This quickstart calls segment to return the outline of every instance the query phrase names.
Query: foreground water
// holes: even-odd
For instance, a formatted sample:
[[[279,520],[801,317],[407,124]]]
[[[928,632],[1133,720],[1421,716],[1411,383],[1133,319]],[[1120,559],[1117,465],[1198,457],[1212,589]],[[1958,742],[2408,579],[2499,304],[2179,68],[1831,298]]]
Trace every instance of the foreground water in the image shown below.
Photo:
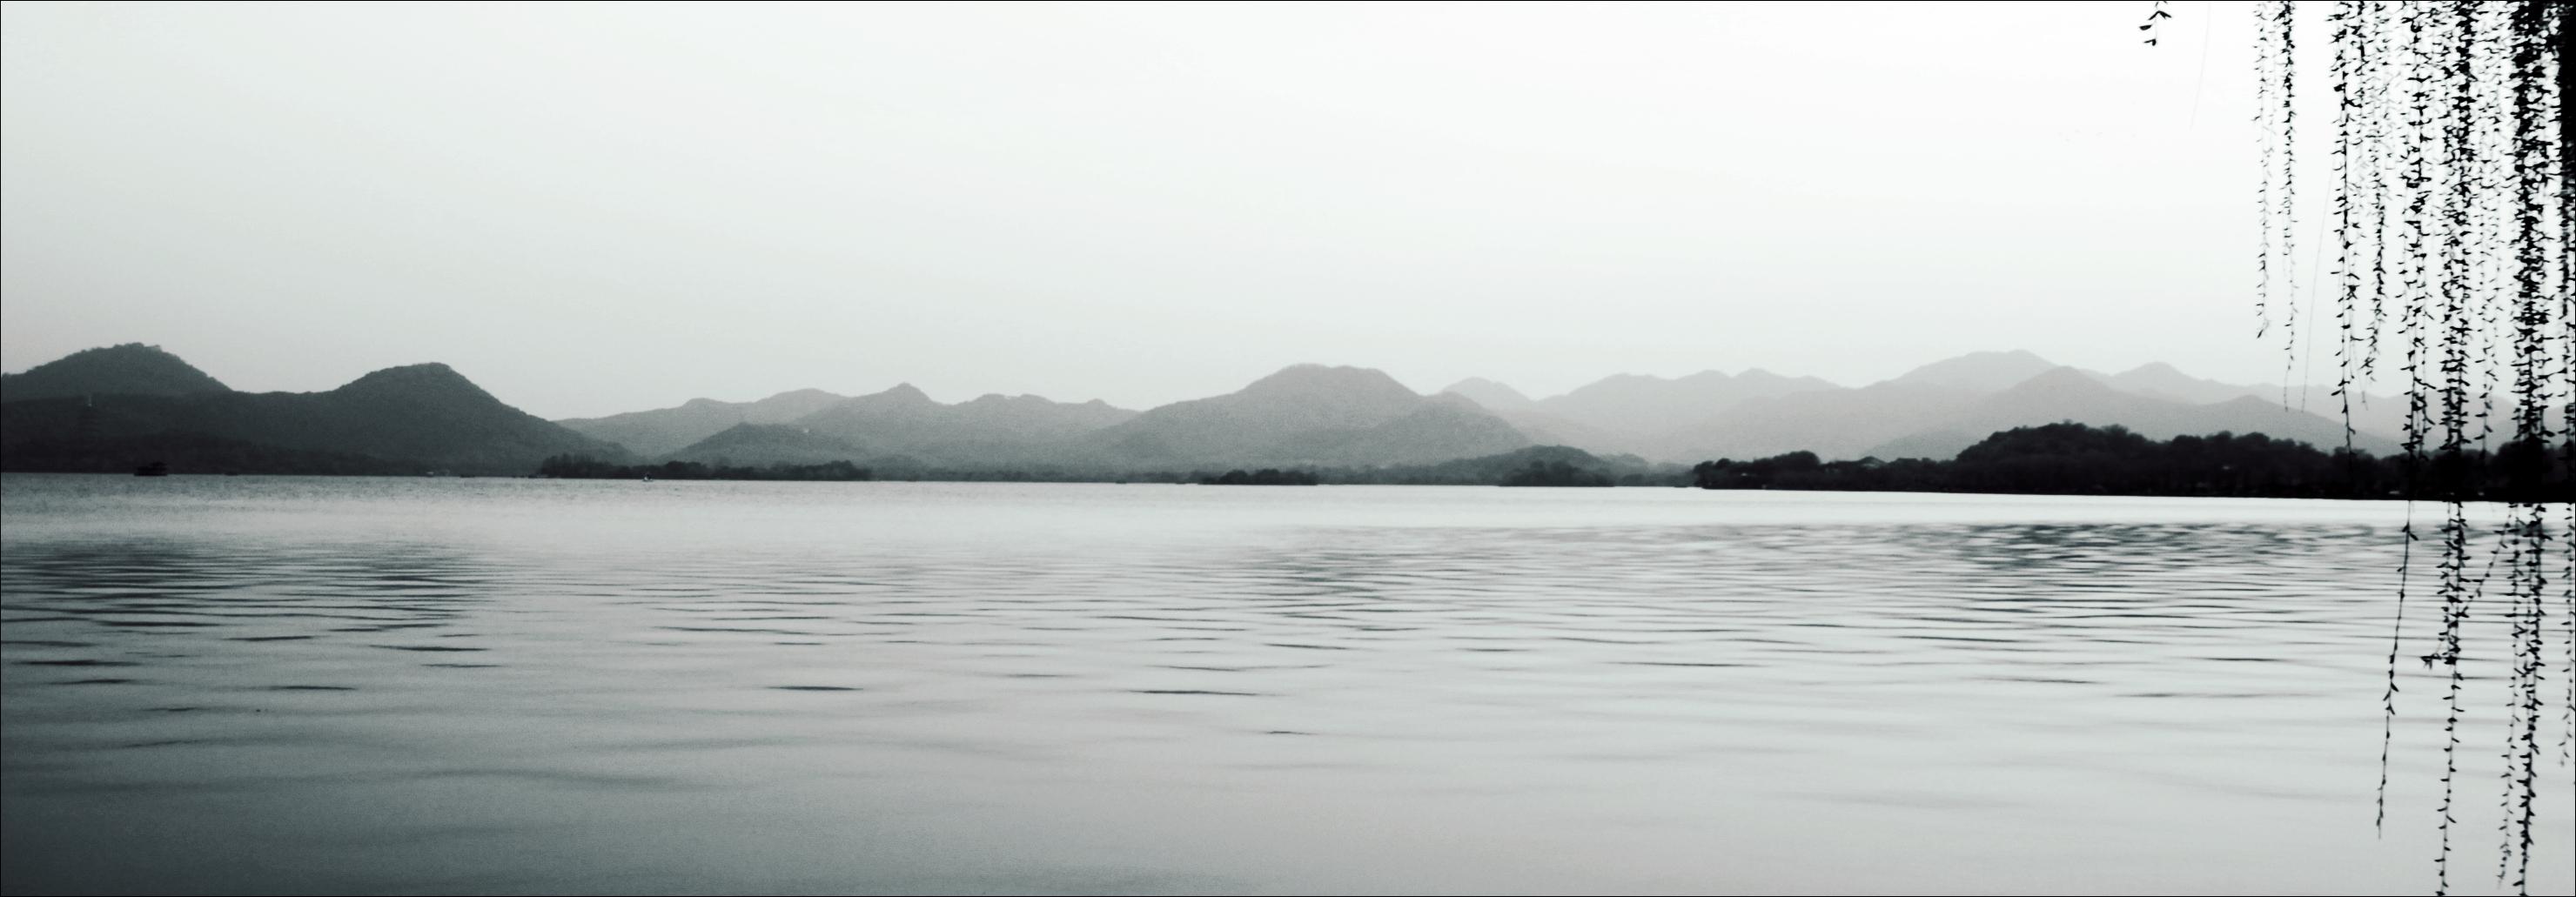
[[[1737,891],[2418,892],[2432,889],[2441,740],[2436,681],[2409,669],[2384,836],[2373,830],[2398,505],[2317,502],[1405,487],[1234,488],[1116,485],[674,483],[7,475],[0,495],[0,882],[8,891],[729,892]],[[2471,893],[2495,886],[2503,685],[2485,664],[2471,683],[2453,883]],[[2550,736],[2533,891],[2571,890],[2568,776]]]

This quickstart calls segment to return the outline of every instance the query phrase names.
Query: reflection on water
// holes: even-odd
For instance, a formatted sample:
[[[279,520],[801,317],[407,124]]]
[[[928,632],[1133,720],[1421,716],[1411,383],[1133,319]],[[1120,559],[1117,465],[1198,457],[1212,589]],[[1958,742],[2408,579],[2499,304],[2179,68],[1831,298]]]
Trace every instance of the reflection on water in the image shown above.
[[[990,484],[771,484],[46,477],[0,479],[0,714],[0,870],[8,890],[1201,892],[1208,891],[2410,891],[2429,887],[2439,728],[2423,726],[2435,681],[2413,670],[2385,838],[2371,831],[2396,506],[2346,503],[1351,487],[1290,490]],[[2503,719],[2468,720],[2462,843],[2490,850]],[[2569,890],[2567,768],[2548,767],[2534,891]]]

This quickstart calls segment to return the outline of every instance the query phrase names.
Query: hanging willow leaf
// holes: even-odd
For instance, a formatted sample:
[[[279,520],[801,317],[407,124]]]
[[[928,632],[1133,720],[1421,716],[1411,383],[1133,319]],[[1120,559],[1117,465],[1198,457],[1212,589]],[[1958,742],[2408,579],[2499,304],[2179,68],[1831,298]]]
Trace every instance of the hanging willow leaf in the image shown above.
[[[2377,379],[2383,346],[2393,340],[2406,407],[2402,491],[2409,505],[2399,544],[2395,610],[2384,690],[2379,820],[2386,820],[2388,768],[2398,713],[2398,660],[2411,652],[2446,680],[2436,892],[2449,890],[2468,659],[2507,658],[2498,880],[2528,894],[2543,716],[2559,700],[2561,762],[2576,761],[2576,550],[2576,505],[2556,511],[2517,492],[2494,529],[2471,526],[2466,504],[2493,493],[2576,474],[2576,196],[2576,132],[2565,114],[2576,87],[2568,56],[2576,43],[2576,3],[2346,0],[2330,5],[2333,178],[2323,213],[2331,223],[2331,259],[2312,275],[2333,282],[2337,393],[2349,436],[2354,409]],[[2298,360],[2296,282],[2296,4],[2284,1],[2255,4],[2260,225],[2255,294],[2259,336],[2281,326],[2289,364]],[[2414,580],[2415,501],[2438,502],[2438,562],[2431,581],[2440,616],[2422,651],[2408,652],[2405,614]],[[2505,623],[2497,650],[2471,647],[2473,619]],[[2566,694],[2542,695],[2556,637]],[[2475,457],[2495,458],[2507,482],[2488,482],[2472,472]]]

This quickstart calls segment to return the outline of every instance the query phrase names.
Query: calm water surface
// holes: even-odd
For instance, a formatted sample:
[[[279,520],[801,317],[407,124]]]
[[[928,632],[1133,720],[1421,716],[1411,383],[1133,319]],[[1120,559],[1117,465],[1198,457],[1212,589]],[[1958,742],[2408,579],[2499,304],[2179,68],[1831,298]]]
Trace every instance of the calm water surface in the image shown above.
[[[1442,891],[2424,892],[2430,890],[2440,766],[2437,680],[2409,670],[2385,835],[2372,828],[2399,504],[1410,487],[1225,488],[1148,485],[773,484],[7,475],[0,488],[0,877],[8,891],[704,892],[709,891],[1153,892]],[[2503,690],[2489,655],[2472,681],[2454,883],[2472,894],[2495,887]],[[2571,891],[2569,778],[2551,734],[2533,891]]]

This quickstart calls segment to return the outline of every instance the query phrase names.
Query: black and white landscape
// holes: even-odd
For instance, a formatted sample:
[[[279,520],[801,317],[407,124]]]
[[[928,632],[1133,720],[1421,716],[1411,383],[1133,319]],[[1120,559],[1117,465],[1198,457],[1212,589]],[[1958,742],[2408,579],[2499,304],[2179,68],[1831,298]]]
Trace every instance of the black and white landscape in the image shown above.
[[[0,894],[2576,894],[2576,566],[2575,128],[2576,3],[2123,3],[0,4]]]
[[[158,460],[193,472],[532,474],[549,456],[580,455],[627,463],[690,461],[759,467],[849,461],[892,473],[966,478],[1031,471],[1057,478],[1110,478],[1142,472],[1237,467],[1392,469],[1559,445],[1647,466],[1812,451],[1824,460],[1946,458],[1996,432],[2063,422],[2122,427],[2148,438],[2253,432],[2332,449],[2347,444],[2343,421],[2295,406],[2276,385],[2239,386],[2200,380],[2158,363],[2113,375],[2054,365],[2028,351],[1977,353],[1925,365],[1896,378],[1855,388],[1750,369],[1734,377],[1714,370],[1678,378],[1619,374],[1540,401],[1481,377],[1423,395],[1375,369],[1296,364],[1223,395],[1138,410],[1024,394],[941,403],[907,383],[857,397],[808,388],[737,403],[698,397],[670,407],[592,418],[543,422],[501,401],[443,363],[381,369],[323,393],[241,393],[159,347],[126,344],[83,351],[0,379],[10,469],[43,470]],[[2350,446],[2387,455],[2401,436],[2383,428],[2385,414],[2356,414]],[[81,456],[73,444],[86,425],[98,444]]]

